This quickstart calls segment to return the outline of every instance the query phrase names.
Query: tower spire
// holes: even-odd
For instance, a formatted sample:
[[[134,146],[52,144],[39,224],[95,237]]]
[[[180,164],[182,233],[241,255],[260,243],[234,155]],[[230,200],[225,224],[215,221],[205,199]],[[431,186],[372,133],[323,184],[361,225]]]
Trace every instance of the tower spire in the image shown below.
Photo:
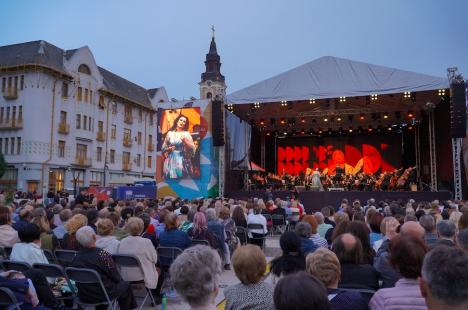
[[[215,29],[213,25],[210,28],[212,32],[212,37],[208,53],[206,54],[205,67],[206,67],[205,72],[201,74],[200,91],[200,99],[210,98],[215,96],[220,95],[224,97],[226,88],[225,81],[225,77],[221,73],[220,69],[221,65],[220,57],[218,53],[215,38]]]

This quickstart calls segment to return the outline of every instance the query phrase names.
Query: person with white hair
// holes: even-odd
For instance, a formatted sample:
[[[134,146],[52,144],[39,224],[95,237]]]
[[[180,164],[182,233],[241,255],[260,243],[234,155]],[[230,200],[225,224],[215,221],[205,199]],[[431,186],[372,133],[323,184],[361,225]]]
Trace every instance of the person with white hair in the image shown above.
[[[187,302],[193,309],[216,310],[215,300],[219,290],[219,286],[221,270],[221,261],[217,252],[209,247],[202,245],[198,245],[187,249],[175,259],[170,268],[170,274],[175,289]]]
[[[73,267],[91,269],[97,271],[100,275],[105,288],[110,298],[113,299],[117,298],[119,305],[121,309],[135,309],[137,306],[133,293],[128,283],[123,281],[110,254],[104,250],[96,247],[96,242],[97,236],[93,229],[89,226],[82,226],[76,233],[76,239],[81,246],[81,248],[71,263]],[[78,294],[81,301],[92,303],[101,302],[105,301],[104,295],[96,285],[77,283],[78,289]]]
[[[333,228],[333,226],[324,222],[324,217],[323,213],[319,212],[315,212],[314,215],[318,225],[317,230],[317,231],[320,236],[320,237],[324,238],[327,231],[331,228]]]

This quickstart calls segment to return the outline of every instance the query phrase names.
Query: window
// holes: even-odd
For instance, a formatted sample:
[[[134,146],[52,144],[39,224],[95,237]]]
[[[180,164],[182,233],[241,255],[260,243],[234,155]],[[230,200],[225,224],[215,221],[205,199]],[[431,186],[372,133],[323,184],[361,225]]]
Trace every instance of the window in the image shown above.
[[[60,114],[60,123],[65,124],[67,121],[67,112],[65,111],[61,111]]]
[[[61,158],[65,157],[65,141],[60,141],[62,140],[58,141],[58,157],[62,157]]]
[[[24,107],[20,106],[18,108],[18,121],[21,122],[22,122],[23,118],[23,108]]]
[[[84,93],[84,101],[87,102],[88,102],[88,96],[89,92],[87,88],[85,88]]]
[[[94,100],[93,99],[93,91],[91,90],[89,90],[89,103],[92,104],[93,104]]]
[[[97,147],[97,155],[96,157],[98,162],[101,162],[102,160],[102,147]]]
[[[76,129],[80,129],[81,127],[81,116],[80,114],[76,114]]]
[[[14,88],[15,90],[18,89],[18,76],[15,76],[14,79]]]
[[[12,109],[12,120],[15,121],[16,119],[16,106],[13,106]]]
[[[6,112],[6,121],[8,124],[10,117],[10,107],[7,107]]]
[[[116,126],[114,123],[111,128],[111,139],[116,139]]]
[[[23,90],[24,88],[24,75],[21,75],[20,78],[20,89]]]
[[[94,124],[93,119],[90,115],[88,118],[89,119],[88,124],[88,130],[90,131],[94,131]]]
[[[153,126],[154,118],[154,113],[150,113],[150,118],[149,116],[150,120],[150,126]]]
[[[139,109],[139,121],[141,124],[143,117],[143,113],[142,109]]]
[[[8,138],[5,138],[4,143],[5,141],[4,146],[4,154],[7,155],[8,153]]]
[[[0,110],[0,122],[3,123],[4,115],[4,107],[1,107]]]
[[[140,132],[138,132],[137,137],[137,142],[140,146],[142,142],[141,143],[142,139],[142,133]]]
[[[141,165],[141,154],[137,154],[136,160],[136,164],[139,168]]]
[[[17,154],[19,155],[21,151],[21,137],[17,137]]]
[[[8,90],[11,90],[12,88],[12,77],[8,77]]]
[[[113,164],[115,163],[115,150],[111,149],[110,152],[110,163]]]
[[[13,156],[15,153],[15,139],[13,136],[10,140],[11,144],[10,148],[10,152]]]
[[[76,147],[76,157],[82,159],[86,159],[87,155],[87,145],[83,144],[77,144]]]
[[[62,98],[68,98],[68,83],[64,82],[62,84]]]
[[[129,104],[125,105],[124,115],[126,122],[131,122],[132,120],[132,108]]]
[[[103,132],[103,121],[98,121],[98,132]]]
[[[105,109],[104,96],[102,95],[99,96],[99,101],[98,105],[100,109]]]
[[[78,72],[83,73],[89,75],[91,75],[90,68],[86,65],[84,64],[80,64],[78,68]]]
[[[152,166],[152,156],[148,156],[147,160],[147,164],[148,168],[151,168]]]
[[[131,141],[131,130],[127,128],[124,128],[124,141]]]
[[[78,101],[82,101],[82,87],[78,87],[77,90],[77,99]]]
[[[87,117],[85,114],[83,117],[83,130],[86,130],[87,128]]]
[[[6,88],[6,79],[7,81],[6,77],[3,77],[2,80],[2,92],[5,92]]]
[[[148,144],[151,145],[152,145],[152,135],[150,135],[152,134],[148,135]]]
[[[122,159],[122,163],[125,165],[129,165],[130,163],[130,152],[123,152]]]
[[[113,115],[117,114],[117,104],[116,102],[112,102],[112,114],[115,114]]]
[[[0,153],[3,153],[3,138],[0,138]]]

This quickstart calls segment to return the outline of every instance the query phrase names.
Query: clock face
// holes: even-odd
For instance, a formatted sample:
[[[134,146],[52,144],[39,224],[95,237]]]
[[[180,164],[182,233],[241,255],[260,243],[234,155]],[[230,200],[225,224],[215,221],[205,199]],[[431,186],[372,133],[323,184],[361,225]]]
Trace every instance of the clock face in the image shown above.
[[[207,85],[210,86],[212,85],[212,82],[211,81],[207,81]]]

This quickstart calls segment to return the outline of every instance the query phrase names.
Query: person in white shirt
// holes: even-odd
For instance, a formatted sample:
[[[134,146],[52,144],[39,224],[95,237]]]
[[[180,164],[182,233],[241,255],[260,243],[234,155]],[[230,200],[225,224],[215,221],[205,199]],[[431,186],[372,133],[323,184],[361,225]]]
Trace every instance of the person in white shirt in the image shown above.
[[[249,214],[247,218],[247,224],[249,232],[249,236],[254,238],[258,238],[263,237],[266,235],[268,231],[266,218],[262,215],[261,214],[261,210],[260,208],[256,203],[253,210],[253,213]],[[261,229],[253,229],[249,228],[250,223],[251,224],[260,224],[264,227]]]
[[[21,242],[14,245],[10,256],[10,260],[14,261],[18,261],[25,262],[31,265],[35,263],[43,263],[47,264],[49,263],[41,248],[40,229],[36,224],[28,223],[21,227],[18,232],[19,238]]]

